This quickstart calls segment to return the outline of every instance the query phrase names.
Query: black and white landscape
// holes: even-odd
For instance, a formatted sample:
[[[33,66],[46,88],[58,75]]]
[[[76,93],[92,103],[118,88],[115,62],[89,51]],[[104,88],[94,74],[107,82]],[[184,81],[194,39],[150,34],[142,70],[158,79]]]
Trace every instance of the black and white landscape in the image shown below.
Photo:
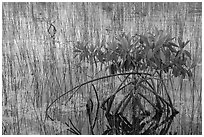
[[[202,2],[148,2],[77,2],[2,2],[2,135],[9,135],[202,135],[202,31]]]

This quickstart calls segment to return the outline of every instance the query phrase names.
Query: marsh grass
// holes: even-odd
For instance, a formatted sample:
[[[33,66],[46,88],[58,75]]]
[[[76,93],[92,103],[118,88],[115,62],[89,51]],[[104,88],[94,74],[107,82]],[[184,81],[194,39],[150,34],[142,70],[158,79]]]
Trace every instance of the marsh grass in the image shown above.
[[[80,88],[70,101],[67,101],[71,94],[68,94],[56,102],[52,107],[52,116],[56,118],[54,122],[45,117],[46,108],[51,102],[64,93],[78,85],[90,80],[101,76],[108,75],[108,71],[101,71],[107,64],[100,66],[100,64],[88,63],[80,62],[78,58],[74,58],[73,47],[77,41],[89,42],[98,47],[104,37],[107,42],[112,40],[114,34],[121,31],[130,32],[130,34],[152,32],[155,27],[168,31],[175,37],[180,37],[184,40],[190,40],[190,44],[187,48],[191,52],[193,61],[196,60],[200,64],[194,70],[192,80],[177,78],[173,78],[167,76],[168,81],[166,83],[174,104],[180,113],[177,116],[171,128],[172,133],[182,134],[202,134],[202,99],[201,54],[202,39],[201,15],[200,10],[202,10],[201,3],[100,3],[2,3],[2,104],[2,134],[72,134],[67,129],[68,127],[62,123],[66,121],[70,127],[76,126],[82,134],[90,134],[85,105],[88,98],[96,99],[91,85],[87,85]],[[120,81],[118,78],[108,78],[93,83],[96,87],[99,95],[100,103],[118,86]],[[99,119],[96,124],[95,133],[100,134],[104,131],[106,122],[103,111],[99,111]],[[56,27],[56,34],[52,38],[48,31],[51,24]],[[124,95],[127,89],[124,89],[123,94],[118,95],[118,99]],[[68,120],[71,119],[72,123]]]

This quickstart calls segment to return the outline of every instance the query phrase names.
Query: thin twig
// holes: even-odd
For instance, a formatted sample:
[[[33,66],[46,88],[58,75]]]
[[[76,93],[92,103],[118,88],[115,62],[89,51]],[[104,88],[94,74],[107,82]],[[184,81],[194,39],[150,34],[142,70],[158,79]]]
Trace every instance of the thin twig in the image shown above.
[[[92,84],[94,90],[96,95],[97,103],[97,109],[94,121],[92,128],[93,127],[94,129],[96,122],[99,111],[100,105],[99,99],[95,86]]]
[[[70,119],[71,118],[68,118],[71,124],[76,131],[81,135],[81,133],[74,125]]]
[[[79,88],[89,83],[93,83],[92,82],[107,78],[112,77],[118,76],[135,74],[140,75],[150,75],[151,77],[151,74],[147,73],[132,72],[128,72],[130,73],[126,73],[114,74],[106,76],[91,80],[87,82],[85,82],[75,87],[61,95],[54,100],[46,109],[46,115],[48,115],[48,109],[59,99],[72,91],[76,89],[77,89],[73,94],[72,92],[72,96],[68,99],[68,102],[71,98],[76,92]],[[52,118],[50,116],[47,117]]]

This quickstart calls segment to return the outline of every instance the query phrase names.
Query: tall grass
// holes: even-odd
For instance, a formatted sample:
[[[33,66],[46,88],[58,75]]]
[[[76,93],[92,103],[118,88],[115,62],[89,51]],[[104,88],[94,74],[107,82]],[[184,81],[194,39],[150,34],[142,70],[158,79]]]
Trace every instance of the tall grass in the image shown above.
[[[88,119],[86,115],[85,107],[86,101],[90,98],[95,99],[95,94],[90,84],[83,87],[72,97],[70,101],[67,101],[71,94],[57,101],[52,108],[52,115],[56,118],[54,122],[47,119],[45,115],[46,107],[55,99],[67,91],[80,84],[89,80],[109,74],[107,71],[99,71],[107,65],[101,66],[92,62],[86,63],[80,62],[78,58],[74,58],[73,47],[76,42],[91,43],[89,46],[98,46],[105,37],[107,42],[112,40],[115,33],[123,31],[132,33],[130,34],[153,32],[155,27],[170,32],[173,36],[182,38],[185,41],[190,39],[190,45],[187,49],[193,54],[192,60],[197,61],[199,65],[194,70],[193,77],[190,81],[186,79],[168,77],[167,87],[175,106],[180,112],[173,124],[172,131],[178,134],[202,134],[202,108],[201,104],[202,96],[201,70],[202,66],[201,61],[202,30],[201,23],[201,3],[3,3],[2,6],[2,100],[2,123],[3,127],[2,134],[72,134],[67,130],[67,126],[61,123],[61,121],[67,121],[68,125],[74,124],[83,134],[90,134],[88,127]],[[100,102],[116,88],[118,79],[111,78],[94,83],[99,93]],[[105,118],[102,111],[100,111],[95,133],[100,134],[105,128]],[[49,33],[49,27],[53,25],[56,29],[56,33],[53,38]],[[68,120],[71,119],[73,123]]]

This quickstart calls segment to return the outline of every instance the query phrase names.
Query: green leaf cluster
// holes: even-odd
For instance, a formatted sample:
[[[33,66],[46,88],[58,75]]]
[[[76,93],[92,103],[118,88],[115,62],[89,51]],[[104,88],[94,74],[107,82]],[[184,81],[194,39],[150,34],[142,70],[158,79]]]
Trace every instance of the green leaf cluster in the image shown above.
[[[114,41],[108,42],[104,39],[98,45],[92,46],[94,45],[88,46],[88,43],[85,44],[78,42],[75,44],[74,49],[75,56],[79,56],[80,61],[95,62],[105,64],[105,63],[109,64],[108,68],[110,73],[113,74],[129,71],[134,71],[138,72],[139,71],[154,70],[158,71],[159,70],[166,73],[171,72],[175,77],[180,76],[184,78],[187,76],[192,77],[191,69],[196,66],[194,65],[189,66],[187,65],[191,57],[191,53],[183,48],[185,48],[188,45],[189,41],[183,43],[179,37],[177,45],[174,38],[172,38],[171,34],[165,32],[161,30],[156,29],[155,34],[150,33],[146,35],[136,34],[132,36],[129,34],[123,33],[119,35],[115,36]]]

